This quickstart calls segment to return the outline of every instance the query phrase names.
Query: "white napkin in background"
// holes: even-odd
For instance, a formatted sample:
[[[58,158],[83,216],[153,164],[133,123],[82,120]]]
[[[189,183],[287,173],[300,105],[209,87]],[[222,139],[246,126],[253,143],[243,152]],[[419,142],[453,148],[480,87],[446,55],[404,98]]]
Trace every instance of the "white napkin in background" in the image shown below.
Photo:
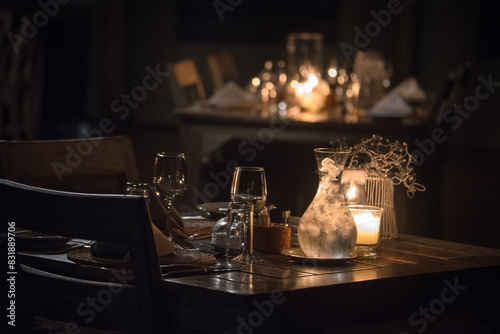
[[[400,92],[396,91],[392,91],[387,95],[383,98],[375,103],[370,109],[365,111],[365,115],[376,117],[404,117],[410,115],[412,112],[412,108],[405,100]]]
[[[252,105],[256,103],[256,97],[251,93],[246,91],[241,88],[235,83],[232,81],[230,81],[212,95],[209,99],[209,104],[218,107],[226,107],[239,106]]]
[[[407,101],[422,101],[426,99],[426,94],[419,86],[416,79],[414,77],[410,77],[391,90],[386,96],[378,101],[369,109],[365,111],[365,115],[376,117],[404,117],[409,116],[412,112],[412,108]]]
[[[410,77],[395,87],[392,91],[399,91],[402,95],[407,101],[417,101],[422,102],[427,98],[426,94],[419,86],[417,81],[415,77]]]

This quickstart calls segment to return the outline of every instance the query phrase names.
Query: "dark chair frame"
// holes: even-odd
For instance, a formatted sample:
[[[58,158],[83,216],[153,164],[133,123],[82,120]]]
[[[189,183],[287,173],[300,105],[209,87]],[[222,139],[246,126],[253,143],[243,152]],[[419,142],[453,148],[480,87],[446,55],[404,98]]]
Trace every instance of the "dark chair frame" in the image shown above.
[[[142,333],[168,333],[167,324],[166,302],[158,256],[151,227],[151,220],[145,199],[141,196],[129,195],[88,194],[67,192],[34,187],[0,178],[0,204],[3,222],[15,222],[15,226],[48,234],[93,240],[129,243],[133,279],[131,284],[85,280],[61,275],[20,264],[18,271],[23,283],[18,291],[20,303],[19,307],[23,312],[49,319],[75,323],[82,326],[109,330],[132,331]],[[75,310],[87,297],[96,296],[101,290],[111,287],[123,289],[116,297],[118,302],[111,302],[102,312],[98,312],[89,325],[85,318],[76,316]],[[137,313],[126,314],[125,302],[129,302]]]
[[[45,188],[66,191],[72,191],[90,193],[124,193],[126,181],[135,183],[140,182],[133,149],[132,141],[127,136],[109,136],[88,138],[53,140],[13,141],[0,141],[0,177],[25,184]]]

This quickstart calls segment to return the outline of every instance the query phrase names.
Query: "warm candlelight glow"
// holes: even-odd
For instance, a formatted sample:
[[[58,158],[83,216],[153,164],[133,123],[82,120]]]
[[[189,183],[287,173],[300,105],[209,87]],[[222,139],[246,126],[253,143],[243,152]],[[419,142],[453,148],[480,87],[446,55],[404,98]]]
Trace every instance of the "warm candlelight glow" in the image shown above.
[[[379,242],[379,234],[380,220],[383,210],[382,208],[364,205],[351,205],[349,207],[350,211],[353,216],[358,232],[356,246],[356,250],[360,256],[376,256],[376,247]]]
[[[330,68],[328,71],[328,75],[333,78],[335,78],[337,75],[337,70],[334,68]]]
[[[363,211],[353,213],[353,216],[358,229],[358,233],[357,244],[361,244],[366,245],[375,244],[378,242],[379,230],[380,219],[378,219],[370,212],[361,212]]]
[[[279,76],[279,83],[282,85],[286,85],[287,79],[287,75],[285,73],[281,73]]]
[[[312,73],[307,74],[303,73],[303,77],[308,78],[304,81],[291,80],[290,85],[294,89],[294,94],[301,107],[311,110],[318,110],[324,107],[326,97],[329,93],[329,86],[318,74]]]
[[[337,80],[338,84],[342,86],[343,85],[348,81],[348,78],[347,73],[345,69],[339,69],[338,74]]]
[[[348,189],[346,193],[347,200],[353,200],[356,196],[356,190],[357,190],[355,185],[353,184],[351,184]]]
[[[261,100],[264,104],[268,102],[269,100],[269,90],[265,87],[264,86],[261,90]]]
[[[366,199],[365,193],[366,177],[366,170],[362,169],[351,168],[347,168],[342,172],[341,184],[342,192],[348,205],[362,205],[367,204]]]

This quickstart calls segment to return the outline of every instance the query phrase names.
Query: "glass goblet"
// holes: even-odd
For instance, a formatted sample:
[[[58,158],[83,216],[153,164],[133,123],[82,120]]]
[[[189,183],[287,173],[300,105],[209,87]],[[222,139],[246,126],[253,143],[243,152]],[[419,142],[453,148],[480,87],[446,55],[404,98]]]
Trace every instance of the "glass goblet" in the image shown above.
[[[153,185],[155,193],[160,199],[162,203],[166,207],[168,212],[164,234],[172,241],[171,222],[171,212],[173,203],[187,190],[187,178],[186,159],[184,153],[159,152],[156,157],[153,174]]]
[[[233,176],[231,188],[231,202],[243,202],[248,204],[247,208],[248,212],[245,216],[244,229],[244,240],[243,253],[232,260],[246,264],[251,264],[255,262],[259,262],[262,260],[253,254],[253,227],[254,213],[258,213],[264,208],[267,196],[267,188],[264,168],[260,167],[236,167],[235,172]]]
[[[267,186],[264,168],[258,167],[239,166],[235,168],[231,186],[231,201],[237,201],[248,202],[254,204],[254,213],[259,213],[264,208],[267,197]]]

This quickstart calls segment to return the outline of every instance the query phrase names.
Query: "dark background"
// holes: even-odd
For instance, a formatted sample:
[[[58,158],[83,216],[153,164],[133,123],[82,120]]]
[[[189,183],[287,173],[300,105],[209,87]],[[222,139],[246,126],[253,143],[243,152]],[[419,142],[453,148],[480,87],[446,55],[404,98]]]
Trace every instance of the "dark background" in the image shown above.
[[[154,153],[160,150],[175,150],[179,145],[177,136],[179,121],[172,113],[173,104],[166,81],[150,93],[125,120],[119,120],[111,111],[111,102],[141,83],[147,67],[188,58],[195,59],[208,96],[213,92],[205,57],[208,53],[225,50],[232,52],[244,83],[260,71],[266,60],[285,59],[286,34],[290,32],[307,31],[323,33],[325,38],[325,61],[333,56],[342,56],[339,44],[344,41],[354,46],[354,26],[364,30],[365,24],[373,19],[370,12],[386,9],[388,1],[369,1],[329,0],[300,2],[284,1],[243,1],[232,10],[224,12],[224,21],[220,20],[212,1],[181,0],[175,1],[74,0],[60,6],[59,10],[29,43],[36,46],[39,61],[37,82],[40,88],[39,107],[33,110],[32,134],[24,139],[47,139],[79,137],[82,129],[94,129],[103,117],[111,117],[117,126],[113,134],[126,134],[133,138],[141,177],[150,180]],[[466,93],[473,94],[478,82],[476,77],[492,75],[494,81],[500,81],[500,24],[498,18],[500,4],[493,0],[415,0],[401,1],[402,13],[393,16],[390,24],[371,40],[368,48],[381,51],[394,64],[394,84],[414,75],[424,90],[432,96],[449,71],[466,61],[471,61],[473,74]],[[442,191],[442,206],[439,213],[440,223],[429,235],[452,240],[499,247],[500,223],[495,212],[499,199],[500,138],[498,131],[500,120],[500,92],[495,92],[491,98],[481,103],[480,108],[464,121],[462,126],[452,132],[447,143],[448,153],[443,162],[439,187]],[[30,19],[40,8],[37,1],[0,1],[0,12],[13,11],[17,23],[23,16]],[[9,41],[2,40],[2,54],[9,56]],[[16,139],[2,133],[2,139]]]

